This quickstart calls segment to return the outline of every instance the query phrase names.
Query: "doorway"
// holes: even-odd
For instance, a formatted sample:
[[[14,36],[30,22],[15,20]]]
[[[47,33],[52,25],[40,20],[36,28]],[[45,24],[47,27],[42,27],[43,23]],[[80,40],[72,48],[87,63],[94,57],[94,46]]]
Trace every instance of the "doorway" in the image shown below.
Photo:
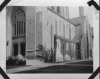
[[[17,56],[18,54],[18,44],[14,44],[14,56]]]
[[[25,50],[26,48],[25,43],[21,43],[20,45],[21,49],[20,54],[21,52],[21,55],[25,56]]]

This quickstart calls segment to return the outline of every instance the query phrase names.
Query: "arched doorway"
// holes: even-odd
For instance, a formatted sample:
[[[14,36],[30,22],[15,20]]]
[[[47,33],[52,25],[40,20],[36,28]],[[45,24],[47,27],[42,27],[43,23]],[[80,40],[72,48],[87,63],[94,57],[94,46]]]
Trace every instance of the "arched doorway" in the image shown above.
[[[25,40],[26,36],[25,38],[26,33],[25,35],[26,31],[24,30],[26,30],[25,26],[26,28],[26,22],[25,13],[21,7],[13,7],[11,20],[12,24],[12,36],[13,50],[13,55],[16,56],[19,54],[23,54],[21,55],[25,56],[26,47],[25,43],[26,44]]]

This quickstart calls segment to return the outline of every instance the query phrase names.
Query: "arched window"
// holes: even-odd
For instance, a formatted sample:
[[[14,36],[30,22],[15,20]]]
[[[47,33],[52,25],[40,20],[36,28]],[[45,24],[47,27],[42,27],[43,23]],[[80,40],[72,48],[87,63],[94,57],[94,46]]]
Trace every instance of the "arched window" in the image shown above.
[[[23,10],[19,8],[13,12],[12,18],[13,32],[13,36],[18,36],[26,34],[25,33],[25,14]]]

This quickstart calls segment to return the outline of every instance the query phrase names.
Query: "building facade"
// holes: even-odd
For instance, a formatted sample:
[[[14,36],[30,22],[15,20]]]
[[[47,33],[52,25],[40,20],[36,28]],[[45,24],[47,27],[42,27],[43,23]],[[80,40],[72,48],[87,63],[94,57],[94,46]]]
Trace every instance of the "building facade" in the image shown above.
[[[67,7],[57,6],[43,7],[39,7],[21,6],[7,6],[7,12],[6,16],[7,22],[7,43],[8,41],[7,50],[7,57],[10,56],[16,56],[19,54],[23,55],[24,56],[28,59],[36,59],[38,55],[41,55],[47,57],[47,59],[50,59],[57,62],[60,61],[67,61],[79,59],[86,59],[85,55],[87,54],[87,49],[86,45],[87,45],[87,40],[83,36],[86,31],[87,34],[85,20],[83,17],[83,8],[81,9],[80,7],[80,17],[76,18],[69,19],[69,8]],[[86,43],[83,47],[79,45],[83,45],[84,41]],[[86,51],[84,52],[83,53],[83,48]],[[78,38],[81,36],[83,38]],[[85,29],[84,30],[84,31],[81,30]],[[79,25],[77,24],[80,23]],[[84,53],[84,56],[83,55]]]

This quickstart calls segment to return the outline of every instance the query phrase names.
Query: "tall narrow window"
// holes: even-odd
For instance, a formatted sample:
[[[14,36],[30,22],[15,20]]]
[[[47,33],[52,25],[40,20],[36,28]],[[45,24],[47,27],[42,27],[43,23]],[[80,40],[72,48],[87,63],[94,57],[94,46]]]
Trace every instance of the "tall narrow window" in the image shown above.
[[[59,31],[61,31],[61,21],[59,21]]]
[[[63,34],[65,38],[65,25],[63,25]]]
[[[55,11],[54,10],[54,6],[51,6],[51,10]]]
[[[15,35],[15,24],[13,24],[13,35]]]
[[[19,23],[19,35],[20,33],[20,29],[21,31],[20,27],[21,29],[20,24],[20,20]]]
[[[14,29],[13,33],[14,31],[14,36],[18,35],[17,36],[26,34],[25,33],[25,14],[23,10],[19,8],[13,13],[13,18],[14,16],[13,20],[12,18]]]
[[[21,34],[23,34],[23,21],[21,21],[21,28],[22,26],[21,30]]]
[[[24,23],[24,34],[25,32],[25,21]]]
[[[60,13],[60,7],[57,7],[57,13],[61,14]]]
[[[55,21],[55,30],[57,36],[57,21]]]
[[[19,29],[18,28],[19,34],[20,36],[20,21],[18,21],[18,25]]]
[[[66,9],[66,18],[69,19],[69,10],[67,6]]]
[[[20,35],[21,33],[22,27],[21,24],[21,20],[20,22]]]
[[[19,33],[18,34],[19,30],[18,32],[19,26],[18,28],[19,25],[17,20],[17,36]]]
[[[21,28],[22,26],[22,35],[24,33],[23,30],[23,26],[24,28],[23,24],[23,20],[20,22],[22,23]]]
[[[16,24],[14,24],[14,35],[16,35]]]

